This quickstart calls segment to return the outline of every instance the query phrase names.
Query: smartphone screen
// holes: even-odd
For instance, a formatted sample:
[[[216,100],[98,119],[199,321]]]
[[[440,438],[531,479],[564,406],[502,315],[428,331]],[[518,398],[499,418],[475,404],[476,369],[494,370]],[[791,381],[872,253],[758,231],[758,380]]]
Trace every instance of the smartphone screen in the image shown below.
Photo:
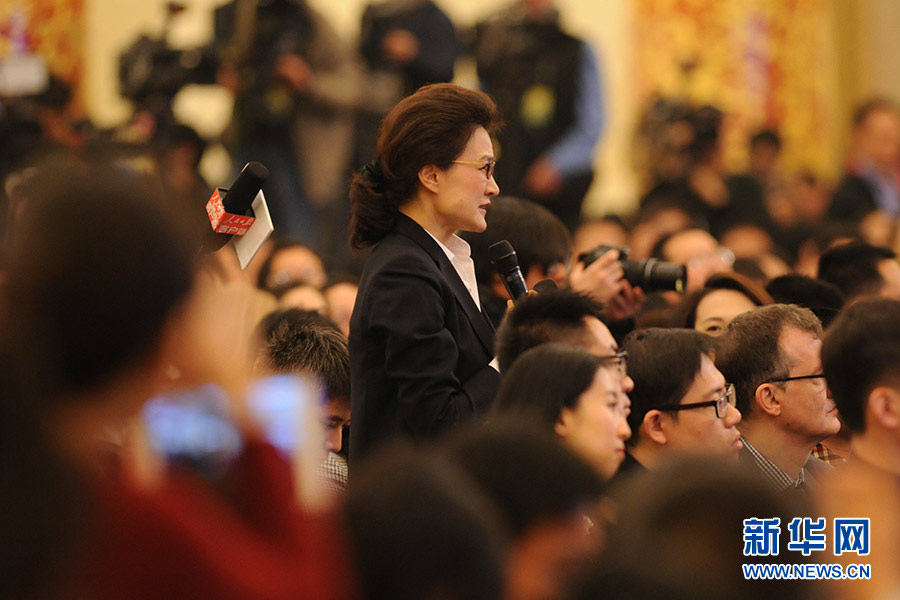
[[[143,419],[149,442],[154,451],[165,457],[169,463],[190,468],[212,478],[220,477],[241,450],[243,444],[241,434],[229,417],[226,393],[213,383],[196,388],[152,399],[144,406]]]
[[[144,407],[143,419],[151,448],[166,459],[168,464],[188,468],[211,480],[218,480],[225,474],[230,464],[243,448],[243,435],[231,419],[228,407],[229,400],[223,389],[212,383],[197,388],[151,399]],[[291,375],[273,375],[256,380],[247,389],[245,398],[250,414],[260,427],[265,438],[289,460],[316,463],[321,452],[322,440],[317,416],[322,402],[322,391],[316,384],[306,379]]]
[[[268,441],[288,457],[292,457],[310,442],[313,413],[310,412],[321,404],[321,393],[316,385],[305,379],[292,375],[273,375],[254,381],[248,388],[246,398],[250,412],[262,429]]]

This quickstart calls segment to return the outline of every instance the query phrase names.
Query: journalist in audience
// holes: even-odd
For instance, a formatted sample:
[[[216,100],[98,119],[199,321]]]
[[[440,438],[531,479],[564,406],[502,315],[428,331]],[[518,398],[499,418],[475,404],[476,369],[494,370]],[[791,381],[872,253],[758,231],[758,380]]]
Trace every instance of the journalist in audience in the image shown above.
[[[625,458],[625,441],[632,435],[626,420],[630,403],[623,393],[616,377],[600,357],[576,347],[559,344],[545,344],[528,350],[517,359],[505,374],[492,410],[492,418],[497,419],[512,416],[531,417],[553,431],[571,448],[596,469],[603,479],[610,479]]]
[[[843,294],[847,303],[851,303],[859,298],[875,296],[896,299],[900,299],[900,264],[895,253],[889,249],[858,242],[836,246],[823,253],[819,260],[818,275],[819,279],[837,286]]]
[[[630,471],[655,470],[667,460],[682,455],[733,458],[741,448],[740,435],[735,426],[741,421],[741,414],[735,407],[734,388],[713,364],[714,340],[710,336],[693,330],[652,328],[633,332],[622,344],[629,357],[629,368],[636,385],[630,393],[632,406],[628,421],[633,433],[628,443],[628,453],[622,468],[623,475]]]
[[[820,355],[822,332],[821,323],[810,310],[793,305],[775,304],[741,314],[730,323],[718,341],[715,364],[734,385],[738,406],[744,418],[740,426],[743,444],[741,460],[756,467],[761,478],[777,490],[806,497],[818,487],[818,480],[832,468],[811,454],[816,444],[839,431],[840,425],[836,407],[824,377]]]
[[[628,394],[635,382],[627,375],[626,361],[610,331],[599,318],[601,307],[588,297],[568,290],[553,289],[521,298],[510,310],[497,333],[497,358],[501,371],[505,373],[519,356],[530,348],[546,343],[560,343],[581,348],[601,358],[611,369],[619,384],[622,394]]]
[[[693,329],[718,337],[727,325],[736,315],[756,307],[774,303],[772,297],[756,282],[742,275],[731,272],[713,274],[702,288],[685,297],[677,309],[673,325],[677,327]]]
[[[350,243],[355,249],[373,248],[364,268],[350,326],[352,398],[351,463],[385,440],[400,437],[420,439],[432,437],[487,410],[499,386],[499,372],[492,366],[495,332],[481,306],[470,248],[455,232],[485,230],[485,213],[500,189],[493,177],[495,158],[491,135],[499,126],[498,109],[487,94],[448,84],[427,85],[398,103],[384,119],[374,159],[353,177],[351,185]]]

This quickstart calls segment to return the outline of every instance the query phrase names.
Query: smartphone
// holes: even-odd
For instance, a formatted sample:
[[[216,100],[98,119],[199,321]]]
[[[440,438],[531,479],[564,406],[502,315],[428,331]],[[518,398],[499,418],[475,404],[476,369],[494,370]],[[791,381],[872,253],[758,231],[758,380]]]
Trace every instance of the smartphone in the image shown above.
[[[149,442],[154,451],[165,457],[168,463],[189,468],[213,479],[222,476],[231,462],[240,452],[243,446],[242,435],[229,416],[227,395],[219,386],[210,384],[152,399],[143,408],[143,419]]]
[[[254,381],[247,389],[246,400],[250,412],[263,431],[268,441],[288,457],[292,457],[310,444],[314,443],[316,419],[316,412],[322,404],[322,392],[316,384],[304,378],[293,375],[272,375]]]

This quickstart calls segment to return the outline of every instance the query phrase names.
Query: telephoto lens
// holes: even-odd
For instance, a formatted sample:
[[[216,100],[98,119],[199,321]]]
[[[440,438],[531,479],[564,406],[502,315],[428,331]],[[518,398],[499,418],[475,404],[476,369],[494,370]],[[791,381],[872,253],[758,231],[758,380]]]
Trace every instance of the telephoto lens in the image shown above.
[[[601,256],[610,250],[619,250],[619,256],[624,272],[624,277],[633,287],[639,287],[646,292],[665,291],[675,291],[679,293],[684,293],[686,282],[686,267],[682,264],[667,262],[652,258],[638,261],[629,259],[630,249],[626,247],[621,247],[606,245],[600,245],[580,255],[579,259],[587,267]]]

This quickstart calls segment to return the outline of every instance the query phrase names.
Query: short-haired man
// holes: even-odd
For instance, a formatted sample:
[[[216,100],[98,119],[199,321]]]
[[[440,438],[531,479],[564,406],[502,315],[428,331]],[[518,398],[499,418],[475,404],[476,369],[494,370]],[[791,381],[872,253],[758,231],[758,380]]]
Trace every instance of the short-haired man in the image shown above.
[[[639,466],[653,470],[666,460],[678,455],[722,456],[734,457],[741,447],[740,434],[736,428],[742,414],[734,407],[734,391],[713,363],[714,339],[695,330],[650,328],[633,332],[622,343],[629,357],[629,369],[636,383],[631,393],[632,409],[628,421],[633,433],[628,443],[628,452],[621,473]]]
[[[766,482],[779,490],[794,491],[806,496],[807,488],[817,486],[816,478],[831,467],[809,455],[817,444],[840,429],[836,408],[822,373],[820,354],[822,330],[820,322],[810,310],[793,305],[775,304],[748,311],[735,318],[718,339],[716,365],[735,386],[737,405],[744,417],[740,427],[744,444],[741,460],[758,468]]]
[[[487,229],[480,233],[466,233],[461,236],[471,245],[471,254],[476,266],[476,276],[486,312],[497,327],[506,311],[506,305],[509,295],[490,260],[490,246],[502,240],[508,240],[515,250],[527,287],[531,290],[540,280],[551,279],[560,287],[567,285],[573,290],[588,295],[601,304],[610,304],[609,308],[614,318],[626,318],[627,305],[634,309],[634,303],[642,302],[642,294],[635,295],[629,284],[623,278],[624,273],[617,250],[606,252],[586,267],[582,261],[569,265],[572,243],[568,229],[559,218],[542,205],[526,200],[508,196],[495,198],[486,217]]]
[[[565,289],[551,289],[546,291],[520,298],[503,320],[497,332],[496,353],[501,373],[507,372],[515,359],[527,350],[545,343],[560,343],[582,348],[598,356],[607,358],[606,364],[618,373],[624,373],[626,356],[620,352],[614,337],[600,319],[601,306],[586,296]],[[633,388],[634,382],[629,375],[619,376],[622,392],[627,393]]]
[[[730,251],[722,247],[716,239],[711,234],[704,230],[696,227],[690,227],[660,238],[653,247],[652,256],[662,260],[686,265],[687,275],[686,292],[691,292],[703,287],[709,277],[717,273],[729,270],[734,261],[734,256]]]
[[[259,370],[275,373],[295,373],[303,375],[310,375],[320,381],[324,389],[325,400],[322,406],[321,421],[324,434],[324,444],[329,453],[321,468],[322,474],[330,486],[341,491],[347,482],[347,464],[344,458],[336,454],[341,451],[344,431],[350,424],[350,373],[348,341],[331,320],[315,312],[298,309],[287,309],[274,312],[266,317],[261,325],[264,346],[258,361]]]
[[[900,571],[897,567],[897,557],[900,552],[900,302],[882,299],[859,301],[845,310],[835,321],[823,345],[822,358],[824,372],[846,428],[850,433],[853,452],[847,464],[841,467],[839,477],[831,478],[826,484],[821,498],[827,515],[840,518],[855,517],[870,517],[870,553],[863,561],[858,554],[844,554],[842,558],[872,564],[872,580],[865,584],[869,589],[860,589],[861,581],[852,590],[854,597],[885,598],[900,588]]]
[[[846,303],[850,303],[862,297],[875,296],[896,299],[900,299],[900,264],[897,260],[897,256],[893,250],[858,242],[833,247],[822,254],[819,261],[818,278],[837,286],[844,295]]]

